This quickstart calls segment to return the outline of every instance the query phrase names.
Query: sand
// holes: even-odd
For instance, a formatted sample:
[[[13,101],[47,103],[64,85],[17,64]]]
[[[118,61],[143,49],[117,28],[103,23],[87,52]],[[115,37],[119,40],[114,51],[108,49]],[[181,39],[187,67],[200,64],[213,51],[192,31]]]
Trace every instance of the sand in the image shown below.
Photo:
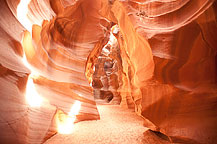
[[[147,130],[147,128],[143,126],[143,119],[136,115],[132,110],[121,108],[120,106],[116,105],[97,105],[98,109],[100,113],[101,119],[96,121],[86,121],[80,122],[75,124],[74,130],[72,134],[68,135],[57,134],[47,141],[46,144],[131,144],[140,144],[144,143],[144,137],[143,133]]]

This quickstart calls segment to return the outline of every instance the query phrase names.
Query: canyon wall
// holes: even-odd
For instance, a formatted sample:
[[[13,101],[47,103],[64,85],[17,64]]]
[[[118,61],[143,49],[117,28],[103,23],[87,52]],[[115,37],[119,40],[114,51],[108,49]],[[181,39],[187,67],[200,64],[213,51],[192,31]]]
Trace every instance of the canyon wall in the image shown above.
[[[57,1],[32,1],[27,5],[21,9],[21,12],[18,11],[18,4],[22,4],[20,1],[9,0],[7,1],[1,1],[1,55],[1,104],[0,108],[1,114],[1,124],[0,141],[4,143],[41,143],[43,142],[58,131],[58,123],[64,122],[73,104],[77,101],[81,102],[81,108],[77,116],[76,122],[83,120],[94,120],[99,119],[99,115],[96,106],[93,95],[93,90],[85,75],[86,62],[90,53],[96,44],[104,37],[103,26],[98,18],[97,10],[100,6],[100,2],[90,3],[92,2],[79,2],[67,8],[61,7]],[[35,91],[35,89],[40,98],[33,97]],[[28,87],[29,80],[33,81],[32,87]],[[27,91],[30,91],[29,104],[27,96]],[[27,0],[22,3],[25,6]],[[25,8],[27,13],[25,18]],[[39,100],[41,102],[35,103]]]
[[[217,13],[217,3],[213,0],[168,0],[163,2],[156,0],[90,0],[69,1],[65,0],[33,0],[27,5],[26,15],[17,11],[20,0],[1,0],[0,17],[0,92],[1,131],[0,140],[5,143],[42,143],[57,132],[57,121],[68,114],[72,106],[77,101],[81,101],[81,109],[77,116],[76,122],[83,120],[94,120],[100,118],[96,107],[93,92],[93,88],[97,98],[106,98],[113,103],[129,108],[133,108],[137,114],[144,118],[144,126],[167,135],[171,142],[196,143],[213,143],[217,141],[217,116],[216,69],[217,27],[216,23]],[[33,107],[26,102],[26,98],[29,79],[32,79],[35,89],[42,98],[42,104],[38,107]],[[118,27],[118,32],[111,34],[117,38],[116,46],[112,47],[109,55],[103,54],[103,49],[109,41],[109,36],[115,23]]]
[[[122,50],[125,51],[130,63],[123,64],[123,68],[128,76],[128,81],[130,85],[131,92],[129,94],[133,100],[136,112],[149,120],[153,125],[149,123],[144,124],[153,129],[161,132],[169,136],[172,142],[214,143],[216,140],[217,124],[216,126],[217,116],[216,73],[217,27],[216,22],[216,2],[204,0],[200,1],[193,0],[179,1],[167,1],[163,2],[157,1],[149,1],[134,0],[130,1],[116,1],[107,8],[112,12],[108,17],[118,23],[120,28],[119,41]],[[135,41],[136,34],[131,38],[132,33],[137,33],[150,43],[151,53],[144,50],[150,47],[146,45],[137,45],[139,42],[139,36]],[[154,65],[154,71],[152,76],[152,64],[150,55],[153,55]],[[130,30],[132,26],[128,23],[132,23],[135,30]],[[122,99],[126,99],[126,95],[122,95]],[[135,55],[133,54],[135,45],[136,45],[135,51]]]

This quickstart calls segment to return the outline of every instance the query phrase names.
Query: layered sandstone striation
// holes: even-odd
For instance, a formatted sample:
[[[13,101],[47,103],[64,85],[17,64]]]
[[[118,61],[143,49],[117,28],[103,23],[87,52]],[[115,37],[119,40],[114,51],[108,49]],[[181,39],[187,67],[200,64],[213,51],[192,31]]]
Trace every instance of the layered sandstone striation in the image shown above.
[[[154,70],[153,77],[140,85],[134,83],[133,77],[131,81],[132,97],[139,98],[136,107],[137,112],[152,122],[157,130],[169,136],[173,142],[178,142],[189,141],[203,143],[214,143],[216,140],[217,101],[216,90],[216,57],[217,39],[216,34],[217,30],[216,19],[216,2],[212,1],[167,1],[163,2],[159,1],[131,1],[122,1],[122,6],[116,0],[110,8],[116,18],[120,27],[124,28],[128,24],[123,24],[122,20],[126,21],[127,14],[137,32],[147,40],[151,47],[154,63]],[[133,47],[129,50],[125,47],[125,51],[129,53],[128,55],[132,65],[136,67],[148,57],[148,53],[142,55],[146,58],[138,58],[141,60],[134,64],[130,54]],[[123,41],[128,41],[124,39],[124,35],[130,36],[129,25],[127,29],[122,31]],[[149,69],[142,72],[145,79],[150,67],[146,66]],[[134,73],[130,75],[139,75],[139,71],[134,69]],[[140,89],[139,95],[133,93]],[[132,43],[139,43],[130,39]],[[136,49],[140,52],[138,45]],[[139,81],[145,80],[144,79],[139,78]],[[137,99],[133,98],[136,103]]]
[[[96,4],[80,2],[65,9],[54,9],[59,5],[55,2],[51,3],[48,1],[31,1],[28,6],[27,24],[25,17],[19,18],[19,14],[16,10],[20,1],[2,1],[1,25],[1,52],[1,93],[2,97],[1,102],[1,111],[2,115],[1,120],[1,142],[10,143],[41,143],[43,142],[58,131],[57,127],[56,119],[60,118],[60,120],[64,120],[64,114],[67,114],[76,100],[81,102],[81,108],[77,117],[76,121],[96,119],[100,118],[94,100],[92,89],[85,75],[85,68],[89,53],[90,53],[99,39],[105,37],[100,23],[100,19],[94,18],[98,16],[97,11],[101,3]],[[29,79],[33,79],[34,86],[38,94],[42,97],[43,101],[39,107],[34,107],[26,102],[26,94],[28,75],[30,75]],[[28,66],[25,66],[23,60],[28,61]],[[92,11],[85,12],[88,8],[89,7]],[[38,99],[29,98],[34,101]],[[30,31],[24,31],[25,28]]]
[[[23,2],[19,0],[1,0],[0,11],[0,94],[0,111],[1,115],[0,124],[0,141],[6,143],[43,143],[58,131],[56,120],[62,120],[69,113],[72,106],[77,101],[82,102],[75,122],[83,120],[95,120],[100,118],[97,109],[94,97],[108,100],[112,104],[119,104],[123,107],[135,109],[136,113],[145,119],[144,125],[154,131],[160,132],[168,136],[171,142],[213,143],[217,142],[217,116],[216,69],[217,27],[216,23],[217,13],[217,3],[213,0],[168,0],[164,1],[152,0],[72,0],[27,0]],[[39,107],[32,107],[26,99],[29,80],[33,81],[34,87],[43,100]],[[20,14],[18,6],[22,2],[23,6]]]

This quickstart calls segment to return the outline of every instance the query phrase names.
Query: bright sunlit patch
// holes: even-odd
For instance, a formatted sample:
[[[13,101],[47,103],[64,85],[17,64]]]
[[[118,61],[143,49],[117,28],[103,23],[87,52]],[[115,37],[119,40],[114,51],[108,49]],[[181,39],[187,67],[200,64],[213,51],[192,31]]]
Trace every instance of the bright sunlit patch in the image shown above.
[[[31,21],[29,20],[27,15],[28,13],[28,6],[31,1],[32,0],[21,0],[17,7],[17,18],[22,25],[30,32],[24,32],[24,37],[22,41],[22,44],[24,48],[24,51],[28,53],[28,57],[29,56],[33,57],[34,53],[32,46],[31,39],[32,25]],[[32,70],[30,65],[27,60],[25,53],[24,54],[23,59],[23,63],[31,70],[31,74],[29,76],[26,87],[26,100],[28,104],[32,107],[39,107],[43,104],[41,103],[45,100],[37,93],[33,80],[39,76],[36,72]]]
[[[79,112],[81,107],[81,102],[79,101],[75,101],[75,102],[71,108],[70,112],[67,114],[69,115],[67,115],[62,112],[58,112],[57,115],[57,123],[58,133],[63,134],[71,134],[73,132],[74,124],[74,123],[76,119],[76,114],[77,116]]]
[[[43,98],[37,93],[33,80],[34,75],[30,74],[30,75],[27,82],[26,91],[26,100],[28,104],[32,107],[40,107],[43,101]]]
[[[28,6],[31,1],[32,0],[21,0],[17,7],[17,18],[22,25],[31,33],[32,31],[32,24],[30,20],[29,20],[27,16],[28,10]]]
[[[117,34],[120,30],[118,26],[119,25],[115,25],[110,29],[112,29],[112,33],[115,34]]]
[[[36,72],[32,70],[31,65],[28,63],[25,53],[24,54],[22,60],[25,66],[29,68],[31,72],[31,74],[29,75],[26,87],[26,95],[25,93],[27,103],[32,107],[40,107],[43,101],[44,101],[42,97],[40,96],[36,90],[35,85],[33,81],[33,77],[35,79],[40,75],[36,73]],[[27,41],[22,41],[22,45],[25,45],[23,44]],[[29,46],[30,45],[25,46],[28,48]],[[27,52],[29,52],[28,50]]]
[[[116,34],[119,32],[119,28],[118,25],[114,25],[111,29],[110,35],[108,43],[109,44],[113,47],[116,47],[117,45],[117,40],[115,36],[113,35]]]
[[[79,101],[75,101],[75,102],[71,108],[69,114],[67,115],[72,116],[78,115],[79,112],[81,107],[81,102]]]

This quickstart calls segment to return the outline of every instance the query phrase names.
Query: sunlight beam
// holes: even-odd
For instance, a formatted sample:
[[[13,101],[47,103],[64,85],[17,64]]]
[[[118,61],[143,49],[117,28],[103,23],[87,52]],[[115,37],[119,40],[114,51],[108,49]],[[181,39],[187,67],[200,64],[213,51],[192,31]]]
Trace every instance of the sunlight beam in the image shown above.
[[[27,15],[28,13],[28,6],[31,1],[32,0],[21,0],[17,7],[17,18],[20,23],[31,33],[32,31],[32,24],[30,20],[29,20]]]
[[[57,123],[58,133],[63,134],[71,134],[73,132],[74,124],[74,123],[76,119],[76,114],[77,116],[79,112],[81,107],[81,102],[79,101],[75,101],[75,102],[72,106],[69,113],[68,114],[68,115],[65,114],[60,112],[58,113],[57,114]]]

